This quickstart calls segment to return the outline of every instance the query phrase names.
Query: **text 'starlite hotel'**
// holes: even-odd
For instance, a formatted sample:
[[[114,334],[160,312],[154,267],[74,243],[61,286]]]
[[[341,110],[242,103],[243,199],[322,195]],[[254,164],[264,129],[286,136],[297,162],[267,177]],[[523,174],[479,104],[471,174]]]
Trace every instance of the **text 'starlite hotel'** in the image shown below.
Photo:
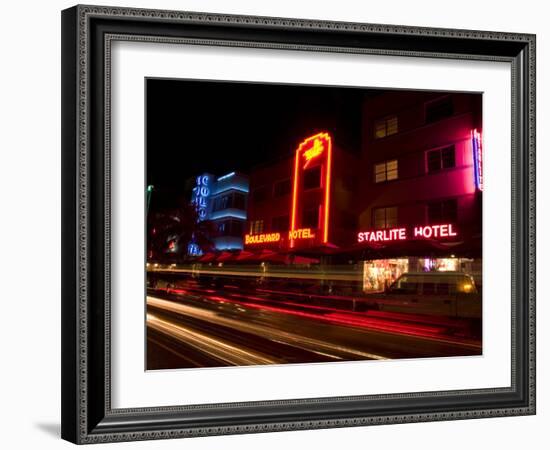
[[[322,266],[349,265],[361,272],[363,291],[380,291],[403,272],[445,270],[469,272],[481,285],[481,194],[483,187],[481,124],[481,96],[461,93],[447,94],[416,92],[385,92],[365,99],[363,109],[363,132],[360,148],[342,148],[329,130],[304,137],[298,148],[281,151],[289,157],[256,168],[248,174],[229,173],[218,178],[207,174],[197,177],[193,200],[203,211],[201,218],[215,222],[216,235],[212,239],[215,250],[225,251],[224,260],[295,264],[305,261]],[[216,251],[197,249],[190,245],[190,254],[196,255],[199,261],[215,261]],[[208,184],[208,197],[201,198],[200,189]]]

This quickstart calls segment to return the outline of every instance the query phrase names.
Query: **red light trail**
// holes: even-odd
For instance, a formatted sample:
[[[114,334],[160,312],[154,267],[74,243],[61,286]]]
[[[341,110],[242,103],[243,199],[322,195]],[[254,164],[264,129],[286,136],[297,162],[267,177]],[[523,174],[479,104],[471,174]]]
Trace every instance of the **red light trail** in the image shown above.
[[[213,295],[201,295],[206,299],[222,303],[226,303],[254,309],[290,315],[328,323],[369,329],[394,334],[402,334],[414,336],[430,340],[436,340],[444,342],[456,342],[449,338],[441,339],[447,330],[447,324],[427,321],[423,323],[397,323],[392,313],[375,312],[371,318],[366,314],[359,315],[332,308],[281,301],[253,296],[232,293],[227,296]],[[471,344],[460,340],[456,343],[477,348],[478,344]],[[314,313],[315,310],[332,311],[327,314]],[[266,302],[277,302],[281,307],[267,305]],[[311,312],[295,310],[296,305]],[[180,291],[186,291],[177,289],[169,289],[166,293]],[[258,300],[261,304],[253,303]],[[211,293],[212,290],[205,290]],[[230,297],[238,297],[238,299]]]

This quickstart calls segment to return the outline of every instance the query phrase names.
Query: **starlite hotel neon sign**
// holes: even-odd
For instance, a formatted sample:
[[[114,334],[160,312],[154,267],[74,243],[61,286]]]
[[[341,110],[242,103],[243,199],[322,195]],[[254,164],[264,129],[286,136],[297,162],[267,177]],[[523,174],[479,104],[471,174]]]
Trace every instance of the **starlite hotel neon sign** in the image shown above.
[[[409,240],[412,234],[413,239],[431,239],[455,237],[459,233],[457,233],[453,224],[437,224],[439,225],[418,226],[414,226],[411,234],[407,228],[395,228],[379,230],[359,232],[357,236],[357,242],[362,243],[397,241],[402,241]]]

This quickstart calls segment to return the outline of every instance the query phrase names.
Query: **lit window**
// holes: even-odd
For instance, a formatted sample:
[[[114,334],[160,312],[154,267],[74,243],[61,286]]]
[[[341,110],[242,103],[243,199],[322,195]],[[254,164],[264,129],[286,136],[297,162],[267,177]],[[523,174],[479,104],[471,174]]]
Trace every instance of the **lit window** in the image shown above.
[[[250,223],[249,234],[253,235],[262,233],[264,229],[264,223],[263,218],[259,220],[250,221]]]
[[[398,121],[397,116],[390,116],[385,118],[381,119],[375,121],[374,126],[374,135],[375,139],[383,138],[397,133],[398,131]]]
[[[386,164],[386,174],[387,180],[393,180],[398,178],[398,161],[396,160],[391,160],[393,161],[388,161]]]
[[[386,123],[384,120],[380,120],[375,122],[375,138],[382,138],[386,136]]]
[[[439,149],[427,151],[427,167],[428,173],[433,173],[441,170],[455,167],[455,149],[454,145],[453,145]]]
[[[379,229],[391,228],[398,225],[398,214],[397,207],[388,207],[384,208],[377,208],[373,210],[373,216],[374,228]]]
[[[379,183],[381,182],[394,180],[398,178],[398,160],[391,160],[379,164],[375,164],[374,169],[374,173],[375,183]]]

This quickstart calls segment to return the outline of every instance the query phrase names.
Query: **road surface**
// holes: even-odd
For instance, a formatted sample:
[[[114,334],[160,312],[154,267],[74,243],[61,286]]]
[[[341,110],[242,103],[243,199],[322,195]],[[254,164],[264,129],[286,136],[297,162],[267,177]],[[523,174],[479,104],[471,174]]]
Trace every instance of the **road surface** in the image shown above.
[[[299,302],[282,292],[257,290],[251,294],[235,286],[221,290],[193,286],[185,289],[149,289],[147,299],[147,369],[154,369],[259,365],[268,364],[305,363],[476,355],[481,355],[481,341],[467,337],[461,328],[443,318],[387,313],[377,311],[351,312]]]

